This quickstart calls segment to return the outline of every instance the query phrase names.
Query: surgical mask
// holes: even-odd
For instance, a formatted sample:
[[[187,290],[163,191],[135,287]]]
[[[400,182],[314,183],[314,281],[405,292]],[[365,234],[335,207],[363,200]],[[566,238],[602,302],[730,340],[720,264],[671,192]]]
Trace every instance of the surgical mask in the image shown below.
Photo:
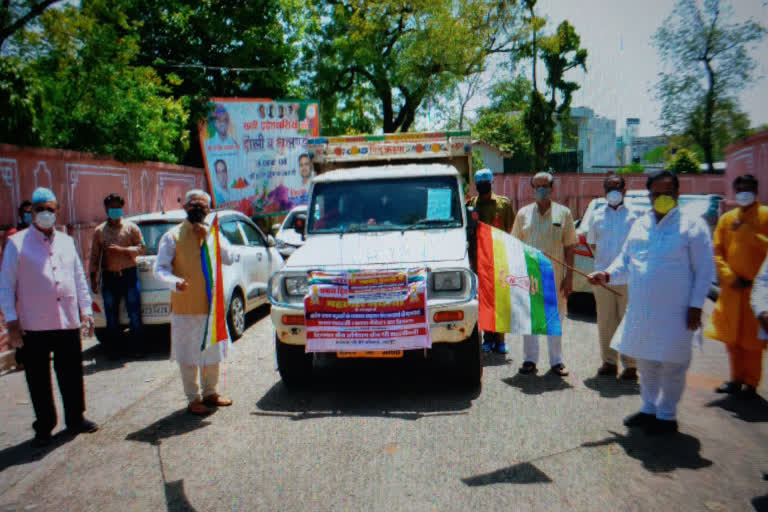
[[[32,216],[31,212],[24,212],[22,219],[24,223],[28,225],[32,224]]]
[[[535,196],[537,201],[543,201],[549,199],[551,192],[551,190],[547,187],[542,187],[544,186],[540,187],[537,187],[535,191]]]
[[[654,202],[653,206],[655,211],[663,215],[666,214],[673,209],[676,205],[676,201],[673,197],[666,195],[660,195]]]
[[[623,195],[620,191],[616,190],[612,190],[606,194],[606,199],[610,206],[616,206],[620,204],[623,199]]]
[[[491,192],[491,190],[492,186],[490,182],[478,182],[480,183],[476,183],[476,187],[479,194],[486,194],[490,192]]]
[[[109,208],[108,211],[108,217],[113,220],[119,220],[123,215],[123,209],[121,208]]]
[[[742,207],[746,207],[750,205],[754,202],[756,197],[754,193],[747,191],[736,193],[735,198],[736,202]]]
[[[46,211],[41,211],[36,214],[35,219],[35,223],[39,228],[44,229],[50,229],[55,226],[56,218],[56,214],[52,212]]]
[[[192,206],[187,213],[187,218],[190,222],[194,224],[203,222],[205,215],[205,211],[202,207],[196,206]]]

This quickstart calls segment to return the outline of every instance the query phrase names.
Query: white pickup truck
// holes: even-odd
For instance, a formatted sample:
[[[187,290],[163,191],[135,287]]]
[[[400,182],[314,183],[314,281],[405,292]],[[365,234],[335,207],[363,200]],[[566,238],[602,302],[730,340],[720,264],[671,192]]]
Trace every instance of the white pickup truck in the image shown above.
[[[473,387],[481,383],[482,369],[477,321],[478,316],[477,277],[470,267],[467,227],[469,221],[464,203],[462,168],[467,175],[471,173],[469,136],[461,131],[457,136],[428,134],[433,138],[425,142],[423,135],[414,142],[397,135],[392,141],[377,137],[375,148],[350,149],[359,139],[336,138],[315,143],[315,163],[333,169],[316,176],[312,182],[304,244],[292,255],[283,269],[272,276],[269,285],[272,321],[275,325],[277,362],[283,382],[289,386],[307,385],[311,377],[314,356],[337,357],[336,353],[315,354],[306,352],[306,330],[304,324],[304,300],[310,271],[395,270],[414,268],[428,268],[427,303],[431,349],[409,351],[411,356],[426,358],[441,350],[453,352],[457,379]],[[438,207],[443,210],[438,216],[430,196],[443,198]],[[390,158],[371,156],[377,149]]]

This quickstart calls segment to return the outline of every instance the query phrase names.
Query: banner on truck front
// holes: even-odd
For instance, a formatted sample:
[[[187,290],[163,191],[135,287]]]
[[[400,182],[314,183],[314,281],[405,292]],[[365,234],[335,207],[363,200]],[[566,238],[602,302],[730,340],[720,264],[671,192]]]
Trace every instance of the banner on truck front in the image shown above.
[[[226,98],[214,98],[207,120],[200,125],[199,136],[212,197],[216,207],[229,207],[237,209],[249,216],[286,213],[296,206],[308,203],[309,182],[314,173],[312,159],[307,150],[307,139],[319,136],[319,114],[317,102],[308,101]]]
[[[304,299],[307,340],[307,352],[327,352],[394,351],[429,348],[431,344],[427,313],[427,273],[425,268],[397,271],[313,272],[309,275],[308,291]]]

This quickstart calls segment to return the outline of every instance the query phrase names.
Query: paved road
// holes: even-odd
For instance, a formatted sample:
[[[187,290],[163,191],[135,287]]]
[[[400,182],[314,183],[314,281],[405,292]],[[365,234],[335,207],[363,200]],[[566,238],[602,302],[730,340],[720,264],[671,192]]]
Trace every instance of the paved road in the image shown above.
[[[365,361],[358,367],[323,365],[313,389],[295,394],[285,389],[276,373],[271,323],[263,312],[253,318],[245,337],[236,343],[224,377],[224,389],[236,404],[204,419],[186,416],[178,371],[159,353],[142,361],[109,365],[97,358],[98,349],[87,349],[89,416],[103,423],[101,432],[71,440],[60,436],[51,451],[34,451],[26,441],[32,414],[21,374],[0,376],[0,406],[3,412],[0,439],[0,511],[195,510],[531,510],[743,511],[768,507],[768,483],[761,479],[768,466],[768,403],[721,398],[710,391],[728,374],[724,347],[708,340],[696,355],[681,409],[681,435],[663,442],[627,432],[620,419],[639,407],[638,387],[592,377],[597,366],[596,325],[586,317],[566,320],[564,350],[572,375],[562,380],[547,375],[517,376],[521,350],[519,337],[509,337],[510,356],[487,356],[482,392],[457,389],[441,377],[441,366]]]

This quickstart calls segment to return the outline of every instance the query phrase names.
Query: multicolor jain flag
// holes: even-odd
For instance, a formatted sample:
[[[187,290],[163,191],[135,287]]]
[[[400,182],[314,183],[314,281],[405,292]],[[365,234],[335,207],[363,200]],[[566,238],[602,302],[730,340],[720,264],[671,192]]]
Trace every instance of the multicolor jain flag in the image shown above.
[[[209,310],[205,325],[204,333],[201,346],[201,351],[220,342],[228,340],[229,337],[226,320],[223,277],[218,216],[215,215],[208,236],[201,247],[201,256],[203,272],[206,284],[206,288],[209,304]]]
[[[508,233],[480,222],[477,228],[477,261],[479,285],[479,328],[484,331],[523,334],[560,335],[561,331],[556,284],[552,264],[541,251],[525,244]]]

